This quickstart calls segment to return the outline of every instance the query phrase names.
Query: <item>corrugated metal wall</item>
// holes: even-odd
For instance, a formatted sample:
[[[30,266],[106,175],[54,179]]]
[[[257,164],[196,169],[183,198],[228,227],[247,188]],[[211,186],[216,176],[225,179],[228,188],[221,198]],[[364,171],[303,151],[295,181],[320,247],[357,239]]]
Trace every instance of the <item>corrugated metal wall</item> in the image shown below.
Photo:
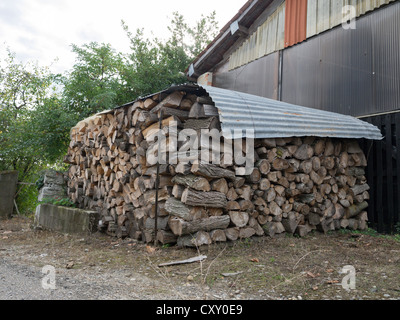
[[[306,40],[307,26],[307,6],[308,0],[286,0],[285,21],[285,48],[296,44]]]
[[[279,62],[279,53],[275,52],[243,66],[231,71],[214,74],[213,85],[216,87],[238,91],[273,99],[278,99],[278,84]]]
[[[343,20],[343,6],[352,6],[355,8],[356,18],[366,13],[396,0],[308,0],[307,19],[307,38],[308,38],[342,24]]]
[[[399,37],[400,23],[400,1],[390,6],[358,19],[355,30],[344,30],[338,27],[298,45],[284,50],[283,55],[282,99],[286,102],[355,116],[359,116],[395,110],[400,108],[400,41]]]
[[[368,12],[390,3],[399,0],[287,0],[245,41],[236,51],[231,54],[229,62],[229,69],[232,70],[271,53],[296,44],[323,32],[333,28],[342,24],[347,12],[343,12],[344,6],[352,6],[356,17],[360,17]]]
[[[400,223],[400,126],[400,112],[376,116],[363,118],[361,119],[377,126],[385,137],[383,141],[373,141],[361,140],[361,146],[368,157],[368,165],[366,175],[370,188],[370,197],[368,210],[370,226],[376,229],[380,232],[390,233],[397,232],[396,228]]]
[[[278,100],[280,89],[282,93],[282,100],[294,104],[355,116],[360,116],[391,111],[400,109],[400,39],[399,35],[400,25],[400,1],[396,2],[369,15],[358,18],[355,30],[346,30],[338,27],[282,51],[282,88],[279,87],[279,51],[271,54],[229,72],[225,71],[214,74],[214,86],[244,92]]]
[[[242,46],[235,51],[230,57],[229,68],[231,70],[244,65],[250,62],[258,59],[273,52],[280,50],[284,48],[285,26],[285,3],[283,3],[242,45]]]

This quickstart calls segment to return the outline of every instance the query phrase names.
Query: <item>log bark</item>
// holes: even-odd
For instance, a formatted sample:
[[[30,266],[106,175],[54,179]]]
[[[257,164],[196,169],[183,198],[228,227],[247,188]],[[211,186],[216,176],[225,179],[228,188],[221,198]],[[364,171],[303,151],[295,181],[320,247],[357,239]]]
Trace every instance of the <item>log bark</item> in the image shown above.
[[[183,203],[188,205],[201,207],[212,208],[225,208],[227,204],[227,200],[225,194],[217,192],[198,192],[187,188],[183,193],[181,199]]]
[[[351,206],[346,209],[345,219],[349,219],[355,217],[367,208],[368,208],[368,203],[365,201],[360,204]]]
[[[176,175],[172,180],[173,183],[185,186],[193,189],[199,191],[203,191],[207,192],[211,190],[211,187],[207,179],[197,176],[190,174],[192,175],[184,175],[186,176],[180,175]]]
[[[163,230],[159,230],[157,234],[157,241],[164,245],[167,244],[176,244],[177,242],[178,237],[171,232],[170,232]]]
[[[227,178],[232,180],[236,178],[235,173],[229,170],[218,167],[214,165],[208,164],[193,164],[191,171],[193,174],[203,176],[212,179]]]
[[[180,201],[172,197],[168,199],[167,200],[165,204],[165,210],[171,215],[185,220],[188,221],[192,220],[192,217],[190,208]]]
[[[200,247],[204,245],[208,245],[212,244],[212,241],[210,236],[208,232],[200,231],[193,235],[188,235],[181,237],[178,238],[177,245],[180,247]]]
[[[173,233],[178,236],[193,234],[199,231],[205,231],[209,232],[213,230],[220,229],[225,229],[229,226],[230,222],[230,217],[225,215],[220,217],[212,217],[205,219],[189,222],[191,221],[185,221],[179,218],[171,218],[169,221],[169,226]]]

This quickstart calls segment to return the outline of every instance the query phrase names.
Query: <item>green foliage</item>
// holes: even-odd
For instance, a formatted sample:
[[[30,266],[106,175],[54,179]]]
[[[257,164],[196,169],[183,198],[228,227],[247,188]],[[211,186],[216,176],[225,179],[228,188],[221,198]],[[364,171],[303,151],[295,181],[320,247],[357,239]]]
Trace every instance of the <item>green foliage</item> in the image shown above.
[[[395,225],[394,229],[395,227],[395,230],[396,234],[400,235],[400,222],[397,222]]]
[[[65,207],[76,208],[76,206],[72,200],[68,198],[63,198],[57,197],[55,198],[45,198],[38,204],[50,204],[58,206]]]
[[[124,93],[124,85],[121,78],[121,70],[123,67],[123,58],[121,53],[117,53],[109,44],[100,44],[92,42],[81,47],[72,44],[72,50],[76,55],[76,62],[72,70],[67,76],[64,81],[64,87],[63,96],[65,107],[80,120],[102,111],[113,108],[126,102],[127,97]]]
[[[127,58],[122,74],[122,78],[128,86],[132,97],[136,97],[160,91],[173,84],[180,84],[187,81],[184,72],[190,63],[208,44],[217,34],[218,27],[215,17],[215,11],[208,17],[202,16],[200,21],[193,27],[186,23],[184,17],[175,11],[169,27],[170,36],[166,41],[162,41],[156,38],[152,40],[144,37],[143,30],[137,29],[135,35],[131,33],[126,23],[122,20],[122,25],[130,41],[131,47],[131,51]]]
[[[19,174],[19,181],[33,183],[37,178],[36,173],[49,164],[61,160],[67,149],[69,142],[68,132],[75,121],[65,110],[61,104],[55,89],[59,82],[59,76],[51,74],[47,67],[40,67],[36,64],[32,63],[23,64],[17,61],[14,54],[7,50],[8,55],[4,61],[0,61],[0,170],[17,170]],[[33,211],[36,205],[37,191],[34,187],[22,186],[18,189],[17,205],[21,213],[28,213]]]
[[[91,42],[82,46],[72,45],[72,52],[76,54],[76,61],[71,71],[63,75],[52,74],[47,67],[41,67],[37,63],[29,62],[24,64],[16,60],[16,54],[7,49],[5,59],[0,61],[0,170],[17,170],[19,174],[19,181],[33,183],[39,179],[40,171],[53,167],[63,167],[62,160],[68,149],[70,129],[80,121],[100,111],[107,110],[134,100],[140,96],[157,92],[173,84],[183,83],[187,81],[184,72],[186,68],[216,34],[218,29],[214,12],[208,17],[203,17],[191,27],[178,12],[174,12],[169,29],[170,35],[167,40],[151,39],[144,38],[143,30],[138,30],[133,35],[124,21],[122,26],[130,42],[130,52],[125,54],[118,52],[109,44]],[[33,212],[36,205],[37,189],[33,186],[20,189],[17,201],[20,211]]]
[[[36,179],[35,185],[38,191],[44,186],[44,175],[41,175],[39,179],[37,181]]]

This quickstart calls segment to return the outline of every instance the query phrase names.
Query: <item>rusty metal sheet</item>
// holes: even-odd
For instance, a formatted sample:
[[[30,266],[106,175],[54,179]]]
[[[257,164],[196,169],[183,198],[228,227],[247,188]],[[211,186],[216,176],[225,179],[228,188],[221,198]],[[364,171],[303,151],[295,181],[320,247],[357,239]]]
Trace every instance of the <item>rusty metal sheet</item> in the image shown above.
[[[286,0],[285,21],[285,48],[296,44],[306,40],[307,28],[307,4],[308,0],[300,0],[302,1],[294,0]]]

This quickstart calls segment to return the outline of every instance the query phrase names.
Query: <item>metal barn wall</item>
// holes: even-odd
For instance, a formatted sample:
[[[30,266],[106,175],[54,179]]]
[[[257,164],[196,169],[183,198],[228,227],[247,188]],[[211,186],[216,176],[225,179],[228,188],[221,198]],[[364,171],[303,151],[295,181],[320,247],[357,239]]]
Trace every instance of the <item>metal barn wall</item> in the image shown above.
[[[285,21],[285,48],[296,44],[306,40],[307,26],[307,6],[308,0],[286,0]]]
[[[277,52],[271,54],[246,65],[231,71],[218,73],[214,74],[213,82],[213,86],[225,89],[228,89],[247,93],[277,100],[278,98],[279,63],[279,53]]]
[[[343,20],[343,6],[354,6],[356,17],[358,17],[396,0],[308,0],[307,9],[307,39],[318,34],[342,24]]]
[[[258,59],[269,54],[284,48],[285,32],[285,2],[252,34],[235,52],[231,54],[229,61],[229,69],[232,70],[236,68],[247,64],[250,62]]]
[[[400,130],[400,112],[363,118],[361,119],[378,127],[386,138],[381,141],[373,141],[361,140],[361,144],[368,159],[368,165],[366,175],[370,188],[370,197],[368,210],[370,226],[380,232],[388,233],[399,232],[400,228]]]
[[[400,40],[399,36],[400,24],[400,1],[358,19],[355,30],[345,30],[339,27],[321,34],[293,47],[288,48],[283,51],[282,94],[283,101],[299,105],[356,116],[392,111],[400,108]]]

